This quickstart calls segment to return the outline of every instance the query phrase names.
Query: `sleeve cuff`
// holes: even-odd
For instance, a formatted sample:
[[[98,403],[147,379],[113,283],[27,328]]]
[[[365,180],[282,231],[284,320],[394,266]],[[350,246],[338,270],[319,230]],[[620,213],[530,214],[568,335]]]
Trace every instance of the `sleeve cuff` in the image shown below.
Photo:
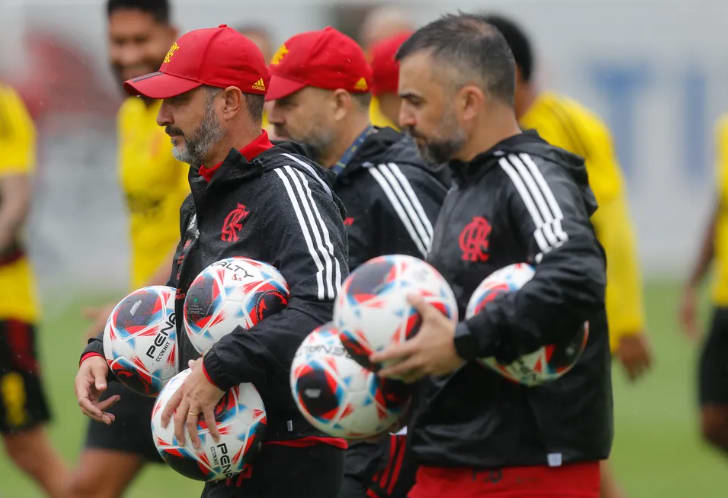
[[[97,356],[105,359],[104,355],[101,354],[97,352],[88,352],[84,354],[83,354],[79,362],[79,366],[88,358]]]
[[[209,373],[205,363],[206,363],[206,356],[208,355],[205,355],[202,360],[202,369],[203,373],[208,381],[214,386],[218,388],[220,388],[217,384],[212,378]]]

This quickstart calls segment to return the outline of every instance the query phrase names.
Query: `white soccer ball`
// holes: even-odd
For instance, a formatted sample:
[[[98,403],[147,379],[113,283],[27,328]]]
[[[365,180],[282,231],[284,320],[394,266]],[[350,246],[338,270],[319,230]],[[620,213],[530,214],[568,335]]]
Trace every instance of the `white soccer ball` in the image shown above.
[[[395,424],[407,408],[410,397],[408,387],[400,382],[383,379],[360,365],[350,357],[338,337],[338,332],[329,322],[311,332],[298,349],[293,360],[290,379],[293,396],[301,413],[314,427],[335,437],[354,439],[371,437],[386,431]]]
[[[386,255],[371,259],[357,268],[345,281],[335,303],[333,323],[341,333],[341,342],[357,362],[370,369],[375,368],[368,360],[369,355],[383,350],[393,345],[402,343],[416,334],[421,323],[421,316],[407,300],[409,293],[423,296],[426,302],[435,307],[446,316],[456,321],[458,317],[458,307],[452,290],[447,282],[437,270],[427,263],[414,257],[405,255]]]
[[[276,268],[266,263],[243,257],[232,257],[215,262],[204,269],[191,284],[186,294],[183,310],[185,330],[192,344],[200,354],[204,354],[216,342],[239,326],[245,329],[249,329],[268,316],[281,310],[287,305],[289,297],[289,288],[284,278]]]
[[[175,289],[167,286],[150,286],[136,290],[125,297],[115,306],[107,320],[103,336],[104,354],[110,368],[120,382],[140,393],[150,396],[157,396],[166,382],[178,372],[175,303]]]
[[[207,425],[201,415],[197,425],[197,434],[202,444],[198,451],[194,448],[186,431],[184,445],[180,445],[174,434],[174,422],[171,418],[167,427],[162,427],[161,416],[168,401],[182,384],[191,371],[186,369],[171,379],[162,391],[154,404],[151,421],[151,428],[155,446],[164,461],[178,472],[192,479],[211,481],[229,478],[242,471],[244,466],[257,452],[261,445],[267,420],[263,402],[256,388],[251,383],[242,383],[229,389],[215,407],[214,412],[217,428],[221,439],[216,443],[209,432]]]
[[[508,379],[527,386],[536,386],[559,378],[571,369],[578,360],[586,346],[589,331],[588,322],[573,335],[561,343],[545,345],[531,352],[524,354],[509,364],[500,363],[493,357],[477,359],[481,364],[493,370]],[[499,296],[507,293],[519,291],[525,284],[533,278],[535,271],[533,267],[524,263],[517,263],[502,268],[489,275],[474,291],[469,301],[466,311],[466,320],[486,309],[489,303]]]

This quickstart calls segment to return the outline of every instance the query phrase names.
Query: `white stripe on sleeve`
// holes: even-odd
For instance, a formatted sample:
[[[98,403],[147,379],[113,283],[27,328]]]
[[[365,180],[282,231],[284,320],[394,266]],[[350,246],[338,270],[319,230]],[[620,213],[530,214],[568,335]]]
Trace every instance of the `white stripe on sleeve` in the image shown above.
[[[370,173],[381,187],[390,203],[402,222],[411,238],[419,250],[424,258],[427,253],[428,244],[422,239],[410,220],[401,204],[397,195],[379,167],[368,168]]]
[[[331,298],[335,298],[341,286],[341,265],[335,254],[333,243],[332,243],[329,231],[321,215],[317,204],[314,200],[312,191],[304,174],[300,171],[292,169],[299,178],[305,188],[309,202],[313,209],[318,223],[318,227],[323,234],[324,239],[328,253],[328,256],[333,260],[335,268],[335,280],[334,295],[330,296]],[[290,168],[288,165],[286,168]]]
[[[309,252],[317,268],[316,278],[318,291],[317,296],[319,300],[325,299],[324,270],[324,265],[321,260],[317,251],[314,247],[312,236],[306,222],[300,206],[300,203],[296,196],[289,180],[281,168],[276,168],[275,171],[283,184],[295,213]]]

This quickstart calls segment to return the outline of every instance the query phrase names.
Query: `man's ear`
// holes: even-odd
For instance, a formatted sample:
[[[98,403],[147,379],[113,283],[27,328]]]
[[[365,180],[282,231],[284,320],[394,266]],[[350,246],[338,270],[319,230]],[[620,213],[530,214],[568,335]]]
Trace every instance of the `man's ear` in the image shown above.
[[[353,105],[351,94],[343,89],[337,89],[333,91],[331,96],[332,100],[331,105],[333,106],[334,114],[334,119],[338,121],[344,119],[349,114],[351,106]]]
[[[223,119],[231,119],[237,115],[245,104],[245,97],[239,88],[235,86],[230,86],[223,89],[224,106],[223,104],[222,115]]]
[[[474,84],[467,84],[458,91],[458,94],[456,100],[456,105],[461,117],[464,122],[471,122],[477,119],[483,108],[486,104],[487,97],[480,87]]]

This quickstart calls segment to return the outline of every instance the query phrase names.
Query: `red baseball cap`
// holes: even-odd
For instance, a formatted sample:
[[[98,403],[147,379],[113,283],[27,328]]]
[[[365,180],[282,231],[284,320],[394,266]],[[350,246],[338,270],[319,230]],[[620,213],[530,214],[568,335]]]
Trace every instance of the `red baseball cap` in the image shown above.
[[[186,92],[203,85],[218,87],[236,86],[244,93],[265,94],[269,84],[270,78],[262,53],[254,43],[238,32],[223,24],[216,28],[207,28],[190,31],[178,39],[168,51],[158,71],[128,80],[124,83],[124,87],[130,94],[140,94],[151,99],[160,99],[169,98]]]
[[[398,80],[399,62],[395,60],[396,53],[400,46],[411,36],[411,32],[403,32],[394,36],[382,40],[374,45],[371,49],[372,82],[371,89],[372,94],[377,96],[383,93],[397,93],[398,87]]]
[[[265,100],[275,100],[291,94],[307,86],[333,90],[344,89],[353,93],[368,93],[371,85],[371,69],[361,48],[354,40],[331,27],[327,27],[322,30],[306,32],[293,36],[282,45],[273,56],[269,67],[271,74],[270,87]]]

